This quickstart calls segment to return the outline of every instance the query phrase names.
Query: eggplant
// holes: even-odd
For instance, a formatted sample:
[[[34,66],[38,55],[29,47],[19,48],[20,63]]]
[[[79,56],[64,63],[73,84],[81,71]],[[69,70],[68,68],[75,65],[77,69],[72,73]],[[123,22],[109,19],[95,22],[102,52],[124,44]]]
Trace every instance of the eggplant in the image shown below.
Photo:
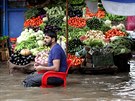
[[[16,62],[14,61],[11,63],[16,64]]]
[[[75,16],[79,17],[82,17],[82,14],[78,14]]]
[[[71,17],[75,17],[76,16],[74,12],[69,12],[68,16],[69,15]]]
[[[26,65],[26,62],[23,62],[22,65]]]
[[[20,63],[20,59],[18,59],[17,62]]]
[[[31,61],[34,61],[35,60],[35,56],[32,56],[31,59]]]

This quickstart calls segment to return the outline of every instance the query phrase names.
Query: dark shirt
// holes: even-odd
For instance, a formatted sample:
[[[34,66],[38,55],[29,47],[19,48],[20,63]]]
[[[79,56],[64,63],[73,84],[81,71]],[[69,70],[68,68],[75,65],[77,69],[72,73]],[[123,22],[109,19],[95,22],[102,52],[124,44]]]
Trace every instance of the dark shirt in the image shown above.
[[[60,45],[59,44],[55,44],[52,48],[49,53],[48,64],[48,66],[52,66],[53,64],[53,60],[58,59],[60,59],[60,67],[59,72],[65,72],[67,68],[66,57],[66,55],[64,51]]]

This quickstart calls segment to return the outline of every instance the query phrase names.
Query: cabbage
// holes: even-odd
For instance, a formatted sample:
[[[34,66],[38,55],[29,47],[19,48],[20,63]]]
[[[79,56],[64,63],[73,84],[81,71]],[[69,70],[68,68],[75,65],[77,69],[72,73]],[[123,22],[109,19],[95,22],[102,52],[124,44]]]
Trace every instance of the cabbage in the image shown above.
[[[44,41],[42,40],[38,40],[37,42],[40,48],[41,47],[44,45]]]

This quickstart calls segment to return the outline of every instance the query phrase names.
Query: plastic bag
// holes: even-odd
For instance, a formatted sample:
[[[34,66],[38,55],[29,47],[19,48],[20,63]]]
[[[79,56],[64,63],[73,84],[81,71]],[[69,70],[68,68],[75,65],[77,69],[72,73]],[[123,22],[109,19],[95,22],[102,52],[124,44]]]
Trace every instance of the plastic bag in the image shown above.
[[[87,6],[91,12],[96,13],[98,10],[98,0],[85,0],[85,2]]]
[[[131,31],[135,30],[135,16],[128,16],[126,20],[126,30],[130,30]]]

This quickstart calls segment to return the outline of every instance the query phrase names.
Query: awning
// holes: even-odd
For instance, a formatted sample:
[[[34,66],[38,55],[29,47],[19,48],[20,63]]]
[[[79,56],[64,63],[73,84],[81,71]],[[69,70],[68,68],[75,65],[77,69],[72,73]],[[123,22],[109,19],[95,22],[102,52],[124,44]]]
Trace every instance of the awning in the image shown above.
[[[107,12],[112,14],[124,16],[135,16],[135,0],[102,0],[102,3],[104,7]]]

